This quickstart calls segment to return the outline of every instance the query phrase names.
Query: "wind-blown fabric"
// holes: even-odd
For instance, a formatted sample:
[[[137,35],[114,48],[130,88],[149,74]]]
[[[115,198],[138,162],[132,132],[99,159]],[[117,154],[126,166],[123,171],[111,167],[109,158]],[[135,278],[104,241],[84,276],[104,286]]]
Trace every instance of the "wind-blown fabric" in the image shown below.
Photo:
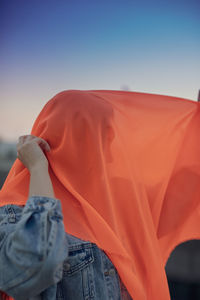
[[[55,197],[61,201],[65,228],[66,232],[82,239],[91,241],[104,250],[115,266],[125,286],[134,300],[170,300],[170,295],[165,270],[165,266],[171,252],[179,244],[190,239],[200,239],[200,103],[190,100],[174,97],[134,92],[107,90],[66,90],[56,95],[48,101],[38,116],[30,133],[46,140],[50,145],[51,151],[46,153],[49,163],[49,171],[55,193]],[[7,204],[25,205],[29,191],[30,173],[17,158],[9,173],[0,193],[0,206]]]

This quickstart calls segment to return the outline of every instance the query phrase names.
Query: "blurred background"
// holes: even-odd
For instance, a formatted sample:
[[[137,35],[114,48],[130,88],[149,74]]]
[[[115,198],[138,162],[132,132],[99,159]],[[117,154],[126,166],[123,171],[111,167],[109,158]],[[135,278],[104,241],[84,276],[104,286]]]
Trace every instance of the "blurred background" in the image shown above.
[[[34,121],[46,102],[57,93],[63,90],[72,89],[88,90],[93,89],[101,89],[135,91],[174,96],[197,101],[200,84],[200,0],[185,0],[163,1],[153,0],[149,1],[113,0],[102,1],[76,0],[47,0],[0,0],[0,144],[0,188],[16,158],[16,144],[19,136],[30,133]],[[200,299],[200,240],[181,243],[172,253],[166,265],[166,271],[172,300],[191,300]]]

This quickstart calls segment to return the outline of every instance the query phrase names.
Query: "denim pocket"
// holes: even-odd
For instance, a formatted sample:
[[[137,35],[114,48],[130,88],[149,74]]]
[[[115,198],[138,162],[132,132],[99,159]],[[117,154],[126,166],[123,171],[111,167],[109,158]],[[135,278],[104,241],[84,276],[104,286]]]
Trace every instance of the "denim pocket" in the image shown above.
[[[69,246],[68,258],[64,261],[63,268],[63,275],[62,280],[58,283],[57,288],[57,295],[56,299],[81,300],[86,300],[94,299],[95,292],[94,291],[94,269],[93,271],[94,254],[93,249],[94,245],[90,242],[80,242]]]
[[[69,251],[67,260],[64,261],[63,268],[63,276],[67,275],[68,276],[72,275],[77,272],[83,269],[88,266],[88,265],[94,261],[93,250],[92,252],[93,244],[91,243],[84,243],[77,245],[69,246]]]

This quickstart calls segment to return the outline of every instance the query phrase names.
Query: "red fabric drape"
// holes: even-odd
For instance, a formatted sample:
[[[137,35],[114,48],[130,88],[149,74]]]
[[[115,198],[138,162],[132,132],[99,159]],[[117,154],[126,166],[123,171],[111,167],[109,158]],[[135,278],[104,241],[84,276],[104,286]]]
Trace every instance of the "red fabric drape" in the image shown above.
[[[61,200],[66,232],[81,238],[95,243],[104,250],[115,266],[124,284],[134,300],[155,299],[169,300],[170,298],[165,269],[165,265],[170,254],[177,245],[187,240],[194,239],[200,239],[200,103],[175,97],[133,92],[105,90],[68,90],[60,93],[48,101],[35,121],[31,133],[46,140],[51,145],[51,151],[46,153],[49,163],[49,170],[53,185],[56,198]],[[17,158],[11,169],[0,193],[0,205],[11,204],[25,204],[28,196],[30,175],[28,171]]]

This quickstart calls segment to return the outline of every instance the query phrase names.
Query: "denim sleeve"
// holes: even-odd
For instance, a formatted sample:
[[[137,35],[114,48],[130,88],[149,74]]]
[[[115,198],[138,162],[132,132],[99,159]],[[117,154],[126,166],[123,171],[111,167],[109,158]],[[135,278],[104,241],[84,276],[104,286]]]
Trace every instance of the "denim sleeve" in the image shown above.
[[[4,291],[10,296],[16,299],[24,300],[38,295],[49,287],[54,285],[62,279],[63,262],[68,257],[68,245],[64,226],[60,200],[52,198],[39,196],[33,196],[28,198],[26,205],[22,207],[14,205],[6,205],[0,208],[0,290]]]

